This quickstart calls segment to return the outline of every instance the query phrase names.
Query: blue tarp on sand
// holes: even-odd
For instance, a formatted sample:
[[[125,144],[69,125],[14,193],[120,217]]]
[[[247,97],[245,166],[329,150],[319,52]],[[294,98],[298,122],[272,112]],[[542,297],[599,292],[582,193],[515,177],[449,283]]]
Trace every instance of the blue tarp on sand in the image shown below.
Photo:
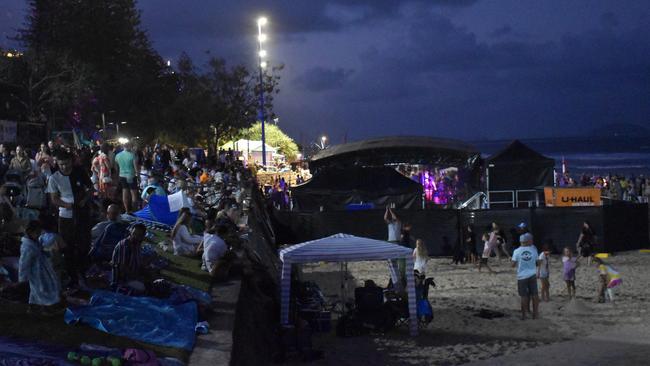
[[[0,365],[19,366],[38,365],[67,366],[75,366],[65,360],[66,354],[69,349],[63,347],[34,342],[30,342],[23,340],[16,340],[0,337]]]
[[[195,340],[195,327],[198,317],[197,305],[194,301],[172,306],[171,301],[145,297],[132,297],[116,293],[98,290],[94,292],[89,305],[67,308],[65,315],[65,322],[69,324],[79,321],[104,332],[137,340],[152,344],[192,350]]]
[[[172,212],[170,211],[169,202],[167,196],[152,195],[147,206],[141,210],[134,213],[134,216],[145,220],[157,222],[172,226],[174,225],[178,216],[178,211]]]

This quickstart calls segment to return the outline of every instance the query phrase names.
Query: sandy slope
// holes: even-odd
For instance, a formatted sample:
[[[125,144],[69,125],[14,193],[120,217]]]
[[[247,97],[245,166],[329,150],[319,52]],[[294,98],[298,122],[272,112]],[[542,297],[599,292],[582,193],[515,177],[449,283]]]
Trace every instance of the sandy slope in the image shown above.
[[[374,335],[343,339],[330,334],[314,337],[314,347],[325,350],[325,358],[315,364],[358,365],[362,364],[383,365],[421,364],[426,365],[452,365],[509,354],[546,344],[597,334],[628,325],[642,326],[650,336],[650,317],[647,309],[650,298],[650,288],[647,284],[650,277],[650,255],[629,252],[620,254],[608,260],[622,273],[624,284],[617,289],[616,303],[597,304],[594,300],[598,283],[597,268],[583,265],[576,270],[578,301],[569,302],[561,275],[561,260],[557,255],[551,259],[551,302],[541,304],[541,319],[521,321],[519,317],[519,299],[516,295],[516,280],[514,271],[506,260],[501,263],[491,258],[491,263],[498,274],[480,273],[471,265],[450,265],[448,259],[434,259],[429,262],[428,276],[434,276],[438,287],[430,291],[429,297],[435,311],[435,321],[416,338],[409,337],[405,327],[384,335]],[[354,282],[361,284],[363,280],[371,279],[384,287],[389,279],[385,262],[349,263],[351,295]],[[317,281],[327,294],[340,294],[339,265],[320,264],[304,268],[305,278]],[[474,316],[481,309],[495,310],[506,314],[503,318],[485,319]]]

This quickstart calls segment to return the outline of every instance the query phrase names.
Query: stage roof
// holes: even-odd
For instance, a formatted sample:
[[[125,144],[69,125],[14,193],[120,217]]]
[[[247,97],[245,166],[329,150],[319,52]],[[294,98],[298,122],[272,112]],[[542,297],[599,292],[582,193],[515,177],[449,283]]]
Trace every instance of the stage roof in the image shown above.
[[[454,166],[461,167],[474,165],[479,157],[479,153],[473,146],[462,141],[419,136],[394,136],[371,139],[333,146],[318,153],[310,160],[310,170],[314,171],[327,166],[343,167],[356,166],[378,166],[394,164],[413,164],[447,166]]]

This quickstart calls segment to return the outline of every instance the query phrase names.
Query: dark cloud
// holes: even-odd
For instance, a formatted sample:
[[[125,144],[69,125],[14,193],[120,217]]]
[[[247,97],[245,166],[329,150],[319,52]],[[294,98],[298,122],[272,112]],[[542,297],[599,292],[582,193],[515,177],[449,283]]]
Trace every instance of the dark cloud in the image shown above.
[[[237,37],[249,31],[248,27],[253,27],[258,16],[265,15],[270,19],[274,34],[285,34],[327,31],[337,31],[350,24],[362,24],[380,19],[394,18],[399,15],[400,8],[406,4],[425,4],[442,7],[469,7],[478,1],[474,0],[436,0],[432,1],[420,0],[397,1],[391,0],[341,0],[319,1],[278,1],[266,2],[262,7],[258,0],[225,0],[223,1],[166,1],[164,5],[157,1],[143,1],[139,3],[148,28],[152,34],[170,37],[181,35],[185,37],[211,38],[216,37]]]
[[[600,20],[603,27],[608,28],[613,28],[617,26],[618,26],[619,22],[615,14],[611,12],[605,12],[607,13],[603,13]]]
[[[489,35],[494,38],[499,38],[513,33],[513,31],[512,27],[508,25],[504,25],[504,26],[497,28],[491,32],[490,33]]]
[[[613,32],[609,29],[593,30],[565,36],[560,41],[500,41],[489,44],[478,40],[475,34],[442,16],[422,14],[403,20],[410,25],[408,32],[386,41],[392,46],[382,49],[372,48],[361,54],[362,65],[350,79],[334,106],[340,103],[343,115],[358,116],[360,112],[366,121],[372,121],[373,134],[415,133],[468,138],[475,136],[498,138],[563,134],[574,135],[594,126],[612,122],[645,123],[650,112],[647,99],[650,94],[650,45],[644,35],[650,34],[650,25],[644,23],[625,32]],[[361,135],[367,127],[355,123],[352,132]],[[345,123],[339,128],[349,128]]]
[[[311,68],[295,79],[294,78],[293,84],[301,89],[313,92],[319,92],[341,88],[349,77],[353,74],[353,70],[340,68],[334,69],[330,69],[319,67]]]

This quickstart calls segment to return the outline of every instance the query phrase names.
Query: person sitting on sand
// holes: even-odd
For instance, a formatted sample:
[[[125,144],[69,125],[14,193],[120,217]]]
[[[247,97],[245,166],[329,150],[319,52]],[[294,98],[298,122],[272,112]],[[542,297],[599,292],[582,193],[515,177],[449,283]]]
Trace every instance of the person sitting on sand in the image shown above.
[[[575,277],[576,269],[579,265],[578,258],[573,256],[572,250],[568,247],[565,247],[563,253],[564,255],[562,260],[563,262],[563,278],[566,284],[568,293],[569,299],[575,299],[576,295],[575,284]]]
[[[521,319],[524,320],[528,312],[530,312],[530,303],[532,299],[533,307],[532,318],[535,319],[538,317],[538,310],[539,302],[536,276],[538,260],[539,255],[536,248],[533,244],[533,236],[528,231],[525,223],[521,223],[518,227],[522,233],[520,237],[520,247],[515,250],[512,257],[513,267],[517,267],[517,278],[518,292],[521,299]]]
[[[39,242],[39,237],[43,230],[41,223],[36,220],[29,222],[25,231],[25,236],[21,239],[21,243],[19,263],[19,282],[29,282],[30,292],[29,297],[30,311],[43,306],[50,306],[60,303],[60,283],[49,257]]]

